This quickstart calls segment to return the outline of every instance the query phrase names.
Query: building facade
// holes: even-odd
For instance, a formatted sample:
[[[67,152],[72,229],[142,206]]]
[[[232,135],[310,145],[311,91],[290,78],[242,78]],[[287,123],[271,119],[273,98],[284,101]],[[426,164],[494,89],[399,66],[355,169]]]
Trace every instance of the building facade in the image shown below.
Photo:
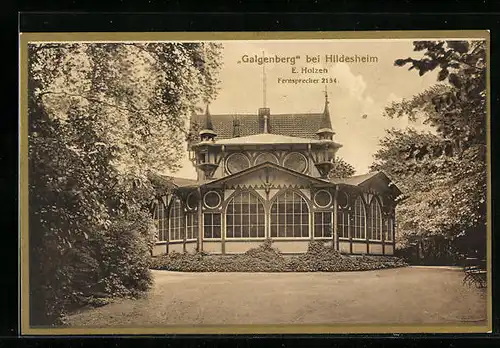
[[[189,156],[197,171],[197,180],[178,178],[165,178],[171,187],[163,196],[158,198],[153,209],[158,228],[158,238],[152,254],[201,251],[220,254],[242,253],[261,244],[266,238],[272,238],[274,246],[284,253],[302,253],[306,251],[311,240],[320,240],[340,251],[349,254],[393,255],[395,246],[395,199],[402,193],[383,172],[375,172],[343,179],[330,176],[337,150],[342,146],[335,142],[326,98],[323,112],[312,114],[284,114],[272,115],[269,108],[260,108],[256,115],[211,115],[208,106],[204,115],[192,115],[191,122],[192,136],[188,142]]]

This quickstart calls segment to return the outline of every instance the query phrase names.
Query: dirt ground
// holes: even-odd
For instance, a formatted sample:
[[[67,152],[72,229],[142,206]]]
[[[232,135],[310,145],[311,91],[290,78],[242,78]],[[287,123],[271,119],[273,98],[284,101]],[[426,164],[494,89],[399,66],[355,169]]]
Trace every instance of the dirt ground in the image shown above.
[[[238,324],[411,324],[465,323],[486,325],[486,291],[462,285],[463,273],[457,269],[414,267],[361,272],[325,273],[180,273],[164,271],[154,271],[155,287],[143,298],[136,300],[119,300],[103,307],[83,311],[69,317],[69,325],[75,327],[156,327],[169,325]]]

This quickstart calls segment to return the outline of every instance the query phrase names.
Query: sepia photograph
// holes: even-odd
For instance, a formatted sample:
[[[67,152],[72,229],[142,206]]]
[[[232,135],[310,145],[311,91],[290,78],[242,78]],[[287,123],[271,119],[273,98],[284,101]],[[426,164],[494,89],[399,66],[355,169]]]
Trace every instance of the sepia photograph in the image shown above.
[[[274,33],[179,33],[21,34],[20,88],[21,212],[21,298],[22,332],[36,335],[120,333],[134,334],[213,333],[386,333],[491,332],[489,85],[489,33],[485,31],[434,32],[330,32],[289,35]]]

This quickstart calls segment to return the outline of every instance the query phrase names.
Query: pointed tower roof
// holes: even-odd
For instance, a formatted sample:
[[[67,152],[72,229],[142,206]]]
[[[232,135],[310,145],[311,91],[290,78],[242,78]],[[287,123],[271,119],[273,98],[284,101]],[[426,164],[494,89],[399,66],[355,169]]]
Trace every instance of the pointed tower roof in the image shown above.
[[[211,115],[209,110],[209,106],[207,103],[203,122],[203,126],[199,133],[200,137],[204,138],[204,137],[213,139],[217,134],[216,133],[213,126],[212,121]]]
[[[329,104],[328,97],[329,96],[325,95],[325,104],[321,122],[321,128],[327,128],[331,129],[332,128],[329,110]]]
[[[328,133],[333,135],[334,133],[332,129],[331,118],[330,119],[329,107],[329,103],[327,91],[325,85],[325,102],[324,109],[323,113],[321,117],[320,129],[316,132],[319,135],[323,133]]]
[[[209,110],[209,106],[207,103],[205,113],[205,125],[204,129],[213,130],[213,126],[211,116]]]

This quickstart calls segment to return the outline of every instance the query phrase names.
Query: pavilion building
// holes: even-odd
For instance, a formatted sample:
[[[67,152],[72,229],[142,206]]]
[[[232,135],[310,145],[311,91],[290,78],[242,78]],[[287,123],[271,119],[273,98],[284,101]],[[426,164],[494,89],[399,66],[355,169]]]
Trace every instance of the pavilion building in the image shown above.
[[[334,138],[327,95],[323,112],[299,114],[271,114],[270,109],[265,107],[259,109],[257,114],[235,115],[211,115],[208,105],[204,114],[192,116],[190,122],[194,137],[188,141],[189,156],[196,169],[197,179],[167,178],[172,188],[155,202],[154,215],[158,228],[158,237],[152,254],[201,251],[220,254],[242,253],[261,244],[267,238],[273,239],[273,245],[285,253],[302,253],[306,251],[311,240],[321,240],[346,254],[393,255],[395,247],[395,199],[402,193],[382,171],[344,178],[335,178],[330,175],[337,151],[341,146]]]

